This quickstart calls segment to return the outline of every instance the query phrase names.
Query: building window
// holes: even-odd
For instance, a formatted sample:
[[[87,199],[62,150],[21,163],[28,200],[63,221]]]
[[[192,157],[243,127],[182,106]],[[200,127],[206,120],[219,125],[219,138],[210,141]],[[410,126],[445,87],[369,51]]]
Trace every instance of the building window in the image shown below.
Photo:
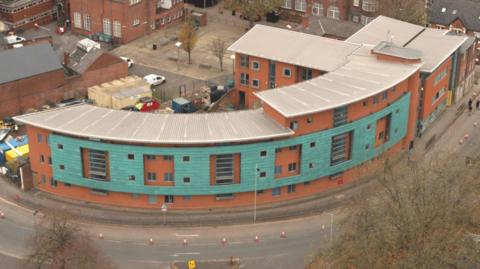
[[[363,107],[367,107],[368,105],[368,100],[362,102]]]
[[[341,126],[348,123],[348,107],[346,106],[342,106],[344,107],[339,107],[334,109],[333,114],[333,126],[336,127]]]
[[[140,0],[130,0],[129,3],[130,1],[130,5],[134,5],[139,3],[142,1]]]
[[[243,73],[241,73],[240,78],[240,84],[248,86],[249,82],[249,74]]]
[[[297,163],[289,163],[288,166],[288,172],[295,172],[297,169]]]
[[[435,78],[434,82],[434,86],[438,84],[445,76],[446,78],[446,76],[448,72],[448,68],[446,68],[442,70]]]
[[[259,88],[259,80],[257,79],[252,79],[252,87],[255,88]]]
[[[311,117],[307,117],[306,122],[308,123],[306,124],[311,124],[313,122],[313,118]]]
[[[312,78],[313,76],[313,70],[309,68],[302,68],[302,80],[308,80]]]
[[[260,63],[257,61],[252,61],[252,70],[258,71],[260,68]]]
[[[353,15],[352,18],[352,22],[359,23],[360,21],[359,16],[355,15]]]
[[[63,145],[61,144],[57,144],[57,148],[59,149],[63,149]]]
[[[163,158],[165,161],[173,161],[173,155],[164,155]]]
[[[314,167],[314,163],[309,163],[309,165],[308,165],[310,169],[313,169]]]
[[[192,198],[192,196],[190,195],[187,195],[183,196],[183,199],[186,200],[191,200]]]
[[[292,0],[285,0],[284,3],[283,8],[290,9],[292,8]]]
[[[330,5],[327,9],[327,17],[330,18],[339,20],[340,11],[338,7],[334,5]]]
[[[310,148],[314,148],[316,145],[316,143],[315,142],[311,142],[310,144]]]
[[[376,12],[378,8],[378,0],[362,0],[362,8],[364,11],[371,12]]]
[[[120,38],[122,35],[122,27],[120,21],[116,20],[114,20],[113,25],[113,36],[118,37]]]
[[[267,151],[261,151],[260,154],[261,157],[266,157],[267,155]]]
[[[296,191],[296,185],[292,184],[287,186],[287,191],[288,193],[292,193]]]
[[[276,148],[275,150],[275,154],[276,153],[282,152],[282,148]]]
[[[388,91],[384,91],[382,94],[382,101],[387,100],[388,96]]]
[[[130,175],[129,178],[130,181],[134,181],[135,179],[135,175]]]
[[[282,166],[280,165],[276,165],[274,169],[274,171],[275,175],[283,173],[282,172]]]
[[[40,162],[43,164],[45,161],[44,155],[42,155],[44,154],[40,155]]]
[[[216,196],[216,200],[224,200],[233,199],[234,197],[233,193],[228,193],[224,194],[217,194]]]
[[[134,26],[138,26],[140,24],[140,20],[138,19],[134,19],[132,25]]]
[[[260,195],[264,193],[264,191],[262,190],[258,190],[257,193],[257,195]]]
[[[290,129],[293,130],[297,130],[298,128],[298,122],[296,121],[291,121],[290,124]]]
[[[291,146],[289,146],[289,150],[292,151],[297,149],[297,146],[295,145]]]
[[[59,165],[59,169],[62,170],[66,169],[65,168],[65,166],[63,165]]]
[[[147,181],[156,181],[157,177],[156,179],[156,173],[154,172],[148,172],[147,175]]]
[[[355,7],[359,7],[359,4],[360,0],[353,0],[353,6]]]
[[[312,14],[316,16],[321,16],[325,15],[323,13],[323,4],[318,2],[314,2],[312,8]]]
[[[108,195],[108,191],[106,190],[101,189],[97,189],[93,188],[92,190],[91,188],[91,193],[95,195],[103,196],[107,196]]]
[[[240,58],[240,66],[243,67],[248,67],[249,65],[249,57],[246,55],[241,55]]]
[[[168,204],[173,203],[174,203],[174,196],[172,195],[166,195],[164,198],[164,202]]]
[[[306,186],[310,185],[310,181],[305,182],[304,183],[303,182],[304,186]]]
[[[128,159],[130,160],[134,160],[135,159],[134,154],[128,154]]]
[[[37,134],[37,143],[40,144],[42,143],[43,139],[43,138],[42,134]]]
[[[57,180],[53,179],[53,177],[50,177],[50,185],[53,187],[57,187],[58,183]]]
[[[432,104],[433,104],[443,96],[446,92],[445,87],[444,87],[438,91],[432,99]]]
[[[361,23],[362,25],[366,25],[375,19],[375,17],[372,17],[361,15]]]
[[[215,184],[232,184],[234,180],[234,155],[232,154],[218,154],[220,155],[215,155]]]
[[[306,7],[307,5],[306,0],[295,0],[295,10],[304,12],[306,11]]]
[[[348,132],[346,133],[334,136],[331,139],[331,166],[333,166],[344,162],[350,160],[351,145],[351,142],[352,132]]]
[[[81,29],[82,27],[82,17],[80,13],[78,12],[74,12],[74,17],[73,19],[74,27],[77,28]]]
[[[281,192],[281,188],[279,187],[275,188],[273,188],[272,191],[272,196],[280,196]]]
[[[190,183],[190,177],[184,177],[183,180],[184,183]]]
[[[183,162],[189,162],[190,160],[190,156],[183,156]]]
[[[172,182],[174,181],[173,174],[174,173],[164,173],[164,181],[168,182]]]
[[[283,68],[283,76],[286,77],[291,77],[291,69],[289,68]]]
[[[376,104],[378,103],[378,96],[376,95],[374,96],[373,97],[373,102],[371,103]]]
[[[155,160],[156,158],[156,156],[154,155],[145,155],[146,160]]]
[[[259,177],[261,178],[265,178],[266,177],[266,173],[267,172],[263,171],[259,173]]]
[[[105,151],[89,149],[82,149],[82,156],[86,156],[86,159],[82,159],[84,170],[84,177],[96,180],[104,181],[108,181],[108,153]]]
[[[52,165],[52,158],[50,157],[48,157],[48,164],[51,165]]]
[[[86,14],[84,14],[83,17],[83,26],[85,30],[90,31],[91,31],[91,19],[90,15]]]
[[[103,21],[103,32],[105,35],[109,35],[113,34],[111,32],[112,29],[111,28],[111,23],[110,19],[104,18]]]

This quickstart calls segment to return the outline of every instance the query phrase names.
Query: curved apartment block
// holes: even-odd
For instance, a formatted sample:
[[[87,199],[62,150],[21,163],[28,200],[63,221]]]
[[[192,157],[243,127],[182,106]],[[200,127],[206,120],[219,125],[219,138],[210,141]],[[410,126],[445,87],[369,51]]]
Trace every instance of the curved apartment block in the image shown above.
[[[309,196],[343,184],[347,184],[359,176],[355,172],[370,161],[388,151],[394,152],[411,147],[417,130],[420,99],[421,68],[425,61],[422,51],[385,42],[374,45],[338,41],[280,29],[257,25],[231,46],[230,50],[236,53],[236,88],[231,100],[252,109],[225,113],[199,114],[154,114],[112,110],[85,104],[19,116],[14,119],[26,124],[30,143],[30,158],[35,186],[39,190],[75,199],[127,207],[158,208],[165,203],[172,209],[198,209],[252,205],[255,195],[258,204],[279,202]]]

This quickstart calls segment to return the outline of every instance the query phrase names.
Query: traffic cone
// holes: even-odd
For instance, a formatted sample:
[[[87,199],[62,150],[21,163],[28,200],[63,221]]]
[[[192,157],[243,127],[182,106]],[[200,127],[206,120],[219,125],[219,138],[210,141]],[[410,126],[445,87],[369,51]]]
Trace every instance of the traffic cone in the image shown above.
[[[153,245],[154,243],[154,242],[153,238],[150,238],[149,241],[149,245]]]
[[[461,138],[459,141],[459,144],[463,144],[463,140]]]
[[[187,239],[183,239],[183,245],[186,247],[188,243]]]
[[[476,122],[474,122],[473,126],[474,124],[474,127],[477,127],[478,123]]]
[[[223,245],[226,245],[227,243],[227,239],[226,238],[222,238],[222,241],[221,241]]]
[[[257,244],[259,241],[259,237],[260,236],[256,235],[254,240]]]
[[[5,218],[5,214],[1,211],[0,212],[0,219],[4,219]]]
[[[282,231],[280,237],[282,238],[286,238],[286,232]]]
[[[99,233],[98,237],[99,239],[103,239],[103,233]]]
[[[469,134],[468,133],[464,135],[464,139],[467,140],[469,138]]]

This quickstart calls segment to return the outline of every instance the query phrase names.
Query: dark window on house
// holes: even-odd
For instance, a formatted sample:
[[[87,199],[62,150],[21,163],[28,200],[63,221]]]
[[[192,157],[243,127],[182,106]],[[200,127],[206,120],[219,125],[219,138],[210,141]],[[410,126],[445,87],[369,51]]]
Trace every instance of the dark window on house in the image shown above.
[[[346,124],[348,119],[348,113],[347,106],[342,106],[344,107],[341,107],[334,109],[333,114],[333,126],[336,127]]]
[[[309,163],[309,167],[310,169],[314,168],[314,163]]]
[[[315,142],[311,142],[310,144],[310,148],[314,148],[316,145],[316,143]]]
[[[135,179],[135,175],[130,175],[129,178],[129,180],[134,181]]]
[[[287,191],[288,193],[292,193],[296,191],[296,185],[292,184],[287,186]]]
[[[53,179],[53,177],[50,177],[50,185],[53,187],[57,187],[58,185],[58,184],[57,180]]]
[[[288,166],[288,170],[289,172],[293,172],[297,170],[297,163],[289,163]]]
[[[88,174],[83,176],[96,180],[105,181],[109,180],[108,179],[108,153],[105,151],[89,149],[82,149],[82,152],[87,151],[88,159]],[[86,165],[86,162],[83,164]],[[82,160],[85,161],[87,160]]]
[[[337,135],[332,137],[331,142],[331,165],[333,166],[341,163],[346,161],[350,159],[351,146],[351,142],[352,132],[348,132],[343,134]]]
[[[174,173],[164,173],[164,181],[168,182],[172,182],[174,181],[173,174]]]
[[[154,155],[146,155],[146,159],[149,160],[155,160],[156,158],[156,156]]]
[[[267,151],[261,151],[260,154],[261,157],[263,157],[267,156]]]
[[[128,154],[128,159],[130,160],[134,160],[135,159],[134,154]]]
[[[241,55],[240,58],[240,66],[243,67],[248,67],[249,65],[249,59],[247,55]]]
[[[363,101],[362,105],[364,106],[362,107],[367,107],[368,105],[368,101]]]
[[[378,102],[378,96],[376,95],[374,96],[373,97],[373,104],[377,104]]]
[[[64,186],[66,187],[70,187],[72,185],[70,183],[66,183],[65,181]]]
[[[275,166],[274,170],[276,171],[274,171],[276,175],[279,174],[283,173],[282,172],[282,166],[280,165],[276,165],[278,166]]]
[[[266,177],[266,173],[267,172],[263,171],[259,173],[260,178],[262,178]]]
[[[276,148],[275,151],[277,153],[282,152],[282,148]]]
[[[61,144],[57,144],[57,148],[59,149],[63,149],[63,145]]]
[[[52,165],[52,158],[50,157],[48,157],[48,164],[51,165]]]
[[[59,169],[62,170],[66,169],[65,168],[65,166],[63,165],[59,165]]]
[[[284,68],[283,71],[283,76],[287,77],[291,77],[291,69],[289,68]]]
[[[252,87],[254,88],[258,88],[259,86],[259,80],[257,79],[252,79]]]
[[[42,143],[43,138],[42,134],[37,134],[37,140],[38,144]]]
[[[280,196],[281,192],[281,188],[279,187],[275,188],[273,188],[272,191],[272,196]]]
[[[289,146],[289,150],[292,151],[297,149],[297,145],[292,145],[294,146]]]
[[[302,80],[308,80],[312,78],[313,76],[313,74],[312,69],[308,68],[302,68]]]
[[[92,188],[91,191],[91,193],[95,195],[106,196],[108,195],[108,191],[107,190],[99,189]]]
[[[312,117],[308,117],[306,120],[307,124],[311,124],[313,122],[313,118]]]
[[[174,203],[174,196],[172,195],[166,195],[164,198],[164,202],[167,203]]]
[[[386,100],[388,97],[388,91],[384,91],[382,94],[382,100]]]
[[[234,155],[232,154],[220,154],[215,156],[215,184],[232,184],[234,180]]]
[[[183,180],[184,183],[190,183],[190,177],[184,177]]]
[[[240,84],[245,85],[247,85],[248,87],[249,83],[249,74],[245,73],[241,73],[240,76]]]
[[[295,130],[298,129],[298,122],[296,121],[291,121],[290,124],[290,128],[291,130]]]
[[[307,181],[303,183],[305,185],[303,186],[307,186],[310,185],[310,181]]]
[[[46,162],[45,161],[44,155],[40,155],[40,162],[42,163]]]
[[[173,155],[164,155],[163,158],[165,161],[172,161],[173,159]]]
[[[232,193],[227,193],[225,194],[217,194],[216,196],[216,200],[225,200],[232,199],[234,198],[234,194]]]
[[[150,181],[156,181],[157,177],[156,179],[156,173],[154,172],[147,172],[147,180]]]
[[[369,144],[366,144],[365,146],[365,150],[368,150],[369,148]]]
[[[260,195],[264,193],[264,191],[262,190],[258,190],[257,193],[257,195]]]
[[[260,63],[257,61],[252,61],[252,69],[256,71],[258,71],[260,68]]]
[[[183,161],[185,162],[189,162],[190,160],[190,156],[183,156]]]
[[[369,123],[367,126],[368,131],[371,127],[371,125]]]

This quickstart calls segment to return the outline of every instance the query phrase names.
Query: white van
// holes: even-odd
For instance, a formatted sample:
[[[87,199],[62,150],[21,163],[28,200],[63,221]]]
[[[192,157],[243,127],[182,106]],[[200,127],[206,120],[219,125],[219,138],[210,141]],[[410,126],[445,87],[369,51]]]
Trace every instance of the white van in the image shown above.
[[[5,39],[6,44],[10,45],[23,42],[26,41],[26,38],[19,36],[14,35],[10,35],[3,38]]]

